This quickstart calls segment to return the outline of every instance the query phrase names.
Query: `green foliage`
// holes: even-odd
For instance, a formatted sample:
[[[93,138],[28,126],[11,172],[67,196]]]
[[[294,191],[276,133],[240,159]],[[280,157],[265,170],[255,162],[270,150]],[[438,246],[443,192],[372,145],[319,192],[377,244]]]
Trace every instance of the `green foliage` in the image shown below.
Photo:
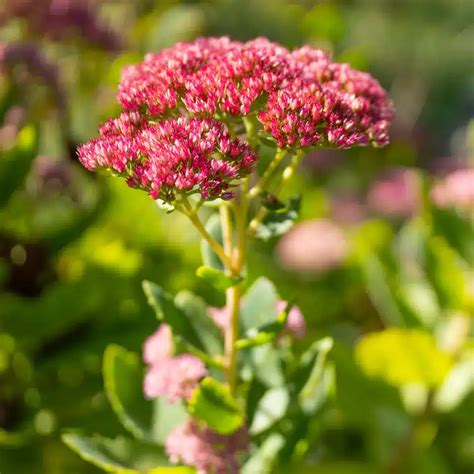
[[[440,386],[452,365],[452,358],[447,354],[440,351],[437,347],[434,339],[429,333],[419,330],[408,330],[391,328],[382,332],[366,335],[358,344],[356,350],[356,358],[363,369],[369,376],[382,378],[392,385],[399,386],[410,384],[421,384],[429,388],[435,388]]]
[[[32,125],[27,125],[19,131],[16,142],[11,148],[0,155],[0,207],[4,206],[8,201],[15,190],[20,187],[27,175],[33,160],[36,156],[38,148],[38,130]]]
[[[172,474],[179,474],[192,471],[186,469],[181,471],[176,468],[164,468],[168,463],[166,457],[155,445],[150,445],[123,437],[119,437],[112,439],[96,435],[89,437],[73,433],[67,433],[63,435],[63,440],[67,445],[81,456],[85,460],[97,466],[105,471],[120,474],[165,474],[169,472]],[[156,469],[158,466],[163,466],[163,468]]]
[[[243,281],[243,278],[230,275],[227,275],[223,272],[213,267],[204,266],[200,266],[196,271],[196,275],[204,280],[216,289],[222,291]]]
[[[267,205],[270,211],[257,228],[255,234],[256,237],[265,241],[285,234],[294,224],[298,217],[301,201],[301,197],[295,197],[284,203],[274,204],[276,203],[268,204]]]
[[[103,365],[104,385],[107,396],[112,407],[125,428],[131,432],[136,438],[143,439],[150,438],[150,433],[151,429],[150,425],[153,407],[152,402],[147,402],[143,400],[142,382],[143,378],[143,368],[137,355],[122,348],[116,345],[111,345],[106,348]]]
[[[201,382],[199,386],[195,391],[189,403],[190,412],[198,418],[204,421],[206,424],[217,432],[223,434],[229,434],[240,428],[244,422],[244,416],[242,410],[237,402],[230,393],[229,388],[211,377],[206,377]]]

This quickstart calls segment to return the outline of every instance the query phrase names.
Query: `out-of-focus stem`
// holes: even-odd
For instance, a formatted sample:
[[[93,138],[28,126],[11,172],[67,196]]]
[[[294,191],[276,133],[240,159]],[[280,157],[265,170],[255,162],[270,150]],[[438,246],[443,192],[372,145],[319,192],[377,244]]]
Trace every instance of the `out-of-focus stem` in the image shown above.
[[[304,152],[298,151],[292,158],[290,162],[283,172],[278,182],[276,194],[278,194],[283,186],[290,181],[294,174],[296,169],[299,165],[301,161],[304,156]],[[261,222],[265,219],[269,211],[266,208],[262,207],[257,213],[256,215],[249,224],[248,229],[248,235],[253,236]]]
[[[279,149],[275,155],[274,159],[271,162],[260,179],[257,183],[248,193],[248,198],[252,199],[260,194],[265,188],[268,183],[271,179],[275,170],[287,154],[286,150]]]

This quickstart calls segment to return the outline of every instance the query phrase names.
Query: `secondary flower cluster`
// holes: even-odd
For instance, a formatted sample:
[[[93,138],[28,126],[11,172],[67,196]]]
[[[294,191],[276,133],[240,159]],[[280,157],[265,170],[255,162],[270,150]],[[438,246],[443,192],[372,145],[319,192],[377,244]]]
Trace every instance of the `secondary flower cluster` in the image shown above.
[[[148,190],[151,195],[169,201],[176,197],[176,192],[200,192],[204,199],[228,198],[232,182],[248,174],[257,160],[255,153],[236,136],[242,133],[242,125],[237,119],[253,113],[258,120],[263,134],[281,147],[332,146],[345,149],[355,145],[385,145],[388,141],[388,128],[393,116],[392,105],[381,85],[368,74],[352,69],[349,65],[333,63],[323,51],[307,47],[292,51],[262,38],[243,43],[225,38],[202,38],[190,43],[178,43],[174,47],[146,55],[142,63],[125,68],[119,88],[118,98],[124,110],[122,116],[102,127],[100,137],[80,148],[79,157],[88,169],[106,168],[127,177],[129,185]]]
[[[166,324],[162,324],[156,332],[145,341],[143,356],[145,362],[150,366],[146,374],[144,382],[144,392],[147,398],[155,398],[161,396],[165,397],[171,404],[183,399],[188,400],[191,396],[193,391],[197,386],[199,381],[208,373],[202,361],[190,354],[182,354],[177,356],[173,356],[173,347],[172,334],[170,328]]]
[[[82,146],[79,150],[79,159],[90,171],[99,168],[109,169],[126,177],[129,185],[148,191],[153,198],[158,198],[170,202],[174,200],[177,192],[199,192],[204,199],[226,198],[233,181],[249,173],[257,158],[255,152],[246,144],[237,138],[232,138],[224,124],[209,118],[190,118],[182,117],[164,120],[156,123],[147,122],[136,112],[122,114],[119,118],[108,122],[100,128],[100,137]]]
[[[166,450],[171,462],[175,464],[182,463],[187,465],[196,467],[198,474],[239,474],[239,464],[238,455],[248,450],[248,436],[246,430],[242,429],[228,436],[221,435],[208,428],[199,426],[195,420],[190,420],[185,423],[175,428],[170,434],[166,442]]]

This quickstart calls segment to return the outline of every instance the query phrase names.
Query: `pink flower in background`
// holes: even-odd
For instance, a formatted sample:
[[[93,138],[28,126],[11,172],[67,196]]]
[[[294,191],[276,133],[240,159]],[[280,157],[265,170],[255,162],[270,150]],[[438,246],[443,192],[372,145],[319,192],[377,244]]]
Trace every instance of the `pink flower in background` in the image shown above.
[[[433,187],[431,191],[431,197],[434,203],[439,207],[456,207],[468,209],[474,208],[474,168],[468,168],[466,169],[460,169],[451,173],[440,182]]]
[[[249,442],[246,430],[242,429],[228,436],[221,435],[208,428],[199,426],[195,420],[190,420],[185,423],[177,427],[170,433],[166,442],[165,448],[170,460],[174,464],[184,464],[196,468],[198,474],[239,474],[239,454],[247,451]]]
[[[161,396],[165,397],[170,403],[175,403],[180,400],[189,400],[194,390],[198,385],[200,380],[207,375],[207,371],[203,362],[196,357],[190,354],[182,354],[177,356],[163,359],[150,367],[146,374],[144,382],[144,392],[147,398],[155,398]]]
[[[192,393],[202,378],[207,375],[207,370],[203,362],[196,357],[190,354],[182,354],[177,356],[173,356],[173,344],[171,328],[166,324],[163,323],[144,343],[143,352],[143,360],[150,365],[145,376],[144,383],[144,393],[147,398],[155,398],[161,396],[165,397],[170,403],[174,403],[182,399],[187,400],[191,397]]]
[[[367,209],[363,202],[355,195],[347,194],[333,196],[331,203],[331,216],[336,223],[342,225],[347,225],[356,224],[364,220],[367,214]]]
[[[145,341],[143,349],[143,359],[146,363],[151,365],[160,363],[163,360],[169,358],[173,355],[173,346],[172,333],[170,327],[166,324],[162,323],[158,329],[150,336]]]
[[[418,179],[415,171],[407,168],[398,168],[393,170],[386,176],[373,183],[368,193],[367,199],[369,207],[381,214],[392,216],[409,216],[416,212],[419,206],[419,202]]]
[[[294,337],[298,339],[304,338],[306,331],[306,323],[300,309],[295,305],[293,305],[288,315],[288,318],[286,324],[286,332]],[[213,307],[209,307],[208,310],[212,319],[222,332],[225,332],[228,326],[228,319],[226,307],[219,308]],[[275,318],[283,311],[284,311],[288,302],[281,300],[277,302],[275,310]]]
[[[293,305],[288,315],[286,326],[286,331],[296,339],[303,339],[306,333],[306,323],[303,315],[301,311],[297,305]],[[281,300],[277,302],[276,310],[277,314],[279,314],[284,311],[287,305],[286,301]]]
[[[277,255],[281,266],[287,270],[305,273],[308,272],[317,272],[330,270],[342,264],[348,252],[348,245],[345,237],[342,231],[337,225],[330,221],[325,219],[313,219],[295,225],[280,241],[277,248]]]

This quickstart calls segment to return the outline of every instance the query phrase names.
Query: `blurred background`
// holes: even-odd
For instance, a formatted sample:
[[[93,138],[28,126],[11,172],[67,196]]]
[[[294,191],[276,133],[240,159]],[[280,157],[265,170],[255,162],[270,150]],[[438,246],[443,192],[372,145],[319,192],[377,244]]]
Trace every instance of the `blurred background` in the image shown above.
[[[470,474],[474,471],[474,344],[471,340],[462,378],[464,386],[447,388],[454,396],[412,436],[414,396],[400,397],[399,387],[366,376],[355,360],[353,346],[361,334],[391,326],[420,327],[438,336],[451,316],[472,309],[460,292],[463,285],[473,290],[473,216],[449,210],[432,213],[427,227],[422,185],[457,169],[473,166],[474,128],[468,121],[474,114],[474,2],[470,0],[210,0],[206,1],[122,0],[0,0],[0,307],[0,473],[5,474],[81,474],[98,472],[59,442],[60,431],[72,427],[112,435],[122,432],[102,389],[101,365],[104,347],[114,341],[136,352],[157,325],[140,288],[142,279],[154,280],[173,293],[188,287],[217,307],[224,301],[194,276],[200,261],[198,236],[185,220],[174,214],[167,216],[145,194],[127,188],[121,181],[88,173],[79,165],[74,151],[77,145],[95,136],[98,124],[119,112],[115,96],[122,66],[142,60],[143,55],[199,36],[224,35],[243,40],[264,36],[293,48],[305,43],[329,50],[336,60],[373,73],[389,91],[397,112],[390,146],[384,149],[320,152],[308,156],[287,195],[303,191],[302,218],[312,220],[278,242],[272,240],[253,243],[249,266],[250,278],[263,274],[274,280],[283,298],[294,297],[307,319],[309,330],[300,350],[313,340],[330,334],[337,341],[333,354],[337,376],[337,392],[314,422],[308,442],[308,463],[303,472],[353,474],[361,473]],[[411,444],[410,462],[401,469],[396,457],[406,457],[405,444]],[[403,347],[386,347],[396,361]],[[295,254],[291,239],[307,251]]]

